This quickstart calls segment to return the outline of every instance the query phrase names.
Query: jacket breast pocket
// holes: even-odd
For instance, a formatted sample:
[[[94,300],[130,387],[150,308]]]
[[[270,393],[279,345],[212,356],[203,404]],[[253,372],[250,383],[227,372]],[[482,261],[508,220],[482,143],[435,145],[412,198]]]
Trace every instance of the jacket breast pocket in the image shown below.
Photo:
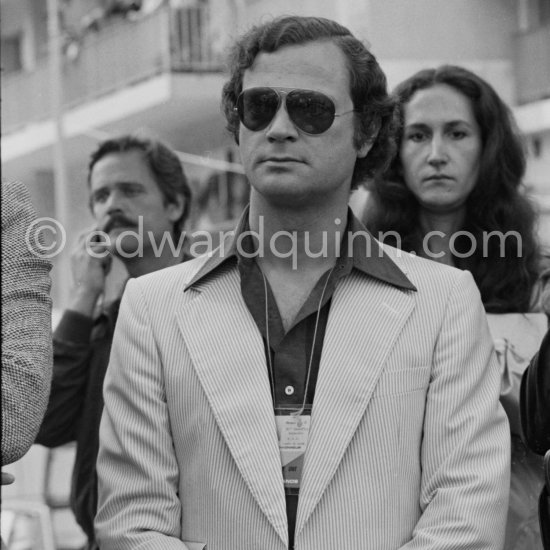
[[[377,397],[406,394],[424,389],[426,389],[429,383],[430,373],[430,367],[426,365],[419,367],[396,370],[386,370],[381,374],[374,392],[373,397]]]

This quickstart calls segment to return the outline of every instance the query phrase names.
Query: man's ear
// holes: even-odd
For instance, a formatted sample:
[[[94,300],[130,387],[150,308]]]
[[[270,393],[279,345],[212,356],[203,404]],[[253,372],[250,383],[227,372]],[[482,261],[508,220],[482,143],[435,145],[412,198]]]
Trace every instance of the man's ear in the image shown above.
[[[360,158],[365,158],[372,147],[373,143],[373,141],[366,141],[357,151],[357,157]]]
[[[378,135],[380,129],[381,123],[380,118],[376,117],[369,125],[369,136],[367,140],[361,145],[357,151],[357,158],[365,158],[372,147]]]
[[[169,220],[175,222],[180,219],[183,213],[186,199],[181,195],[177,195],[174,200],[172,200],[166,204],[166,208]]]

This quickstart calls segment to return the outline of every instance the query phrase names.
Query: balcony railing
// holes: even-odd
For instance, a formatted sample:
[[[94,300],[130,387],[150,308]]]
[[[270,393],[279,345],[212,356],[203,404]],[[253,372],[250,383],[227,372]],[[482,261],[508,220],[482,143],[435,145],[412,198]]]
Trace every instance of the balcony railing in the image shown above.
[[[167,6],[135,21],[124,20],[106,23],[99,31],[91,31],[71,48],[76,53],[73,60],[65,59],[63,71],[63,104],[66,109],[92,100],[159,74],[171,71],[219,71],[223,64],[210,48],[208,6],[185,8],[172,10]],[[50,118],[51,106],[49,91],[50,76],[47,57],[39,60],[34,71],[6,74],[2,80],[2,130],[5,135],[32,122],[36,122]]]
[[[550,97],[550,23],[536,29],[517,35],[515,39],[514,55],[515,77],[518,103],[523,104]]]
[[[171,67],[173,71],[219,71],[223,66],[223,60],[219,52],[215,52],[213,47],[210,30],[210,21],[209,4],[202,4],[198,6],[172,10],[170,18],[171,30]]]

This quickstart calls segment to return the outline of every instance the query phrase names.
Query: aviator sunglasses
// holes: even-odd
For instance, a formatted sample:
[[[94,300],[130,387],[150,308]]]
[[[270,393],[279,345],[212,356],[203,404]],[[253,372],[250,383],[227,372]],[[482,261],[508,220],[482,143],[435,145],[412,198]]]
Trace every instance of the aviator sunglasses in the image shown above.
[[[278,111],[283,100],[289,117],[295,126],[306,134],[318,135],[327,131],[333,123],[335,118],[353,112],[352,110],[339,114],[335,114],[335,105],[333,100],[323,93],[311,90],[301,89],[289,89],[266,87],[254,87],[242,91],[237,100],[236,110],[240,120],[245,127],[252,131],[261,131],[268,127]]]

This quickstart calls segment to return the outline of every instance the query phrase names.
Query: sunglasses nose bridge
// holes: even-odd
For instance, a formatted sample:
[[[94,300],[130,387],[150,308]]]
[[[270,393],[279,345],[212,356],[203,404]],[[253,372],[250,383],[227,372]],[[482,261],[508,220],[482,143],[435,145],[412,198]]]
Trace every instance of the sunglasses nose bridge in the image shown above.
[[[280,125],[279,119],[281,115],[280,112],[282,108],[284,111],[284,124],[285,126],[289,124],[294,128],[296,128],[296,124],[290,115],[287,108],[287,103],[286,103],[289,92],[290,91],[273,89],[276,93],[278,98],[278,102],[277,106],[269,123],[268,127],[268,131],[272,131],[275,126],[275,131],[278,132],[278,128]],[[288,132],[288,128],[284,131]]]
[[[283,107],[288,116],[288,112],[286,102],[288,94],[288,92],[283,90],[279,90],[274,88],[272,89],[276,92],[278,99],[278,101],[276,109],[273,118],[274,118],[278,115],[280,108]]]

